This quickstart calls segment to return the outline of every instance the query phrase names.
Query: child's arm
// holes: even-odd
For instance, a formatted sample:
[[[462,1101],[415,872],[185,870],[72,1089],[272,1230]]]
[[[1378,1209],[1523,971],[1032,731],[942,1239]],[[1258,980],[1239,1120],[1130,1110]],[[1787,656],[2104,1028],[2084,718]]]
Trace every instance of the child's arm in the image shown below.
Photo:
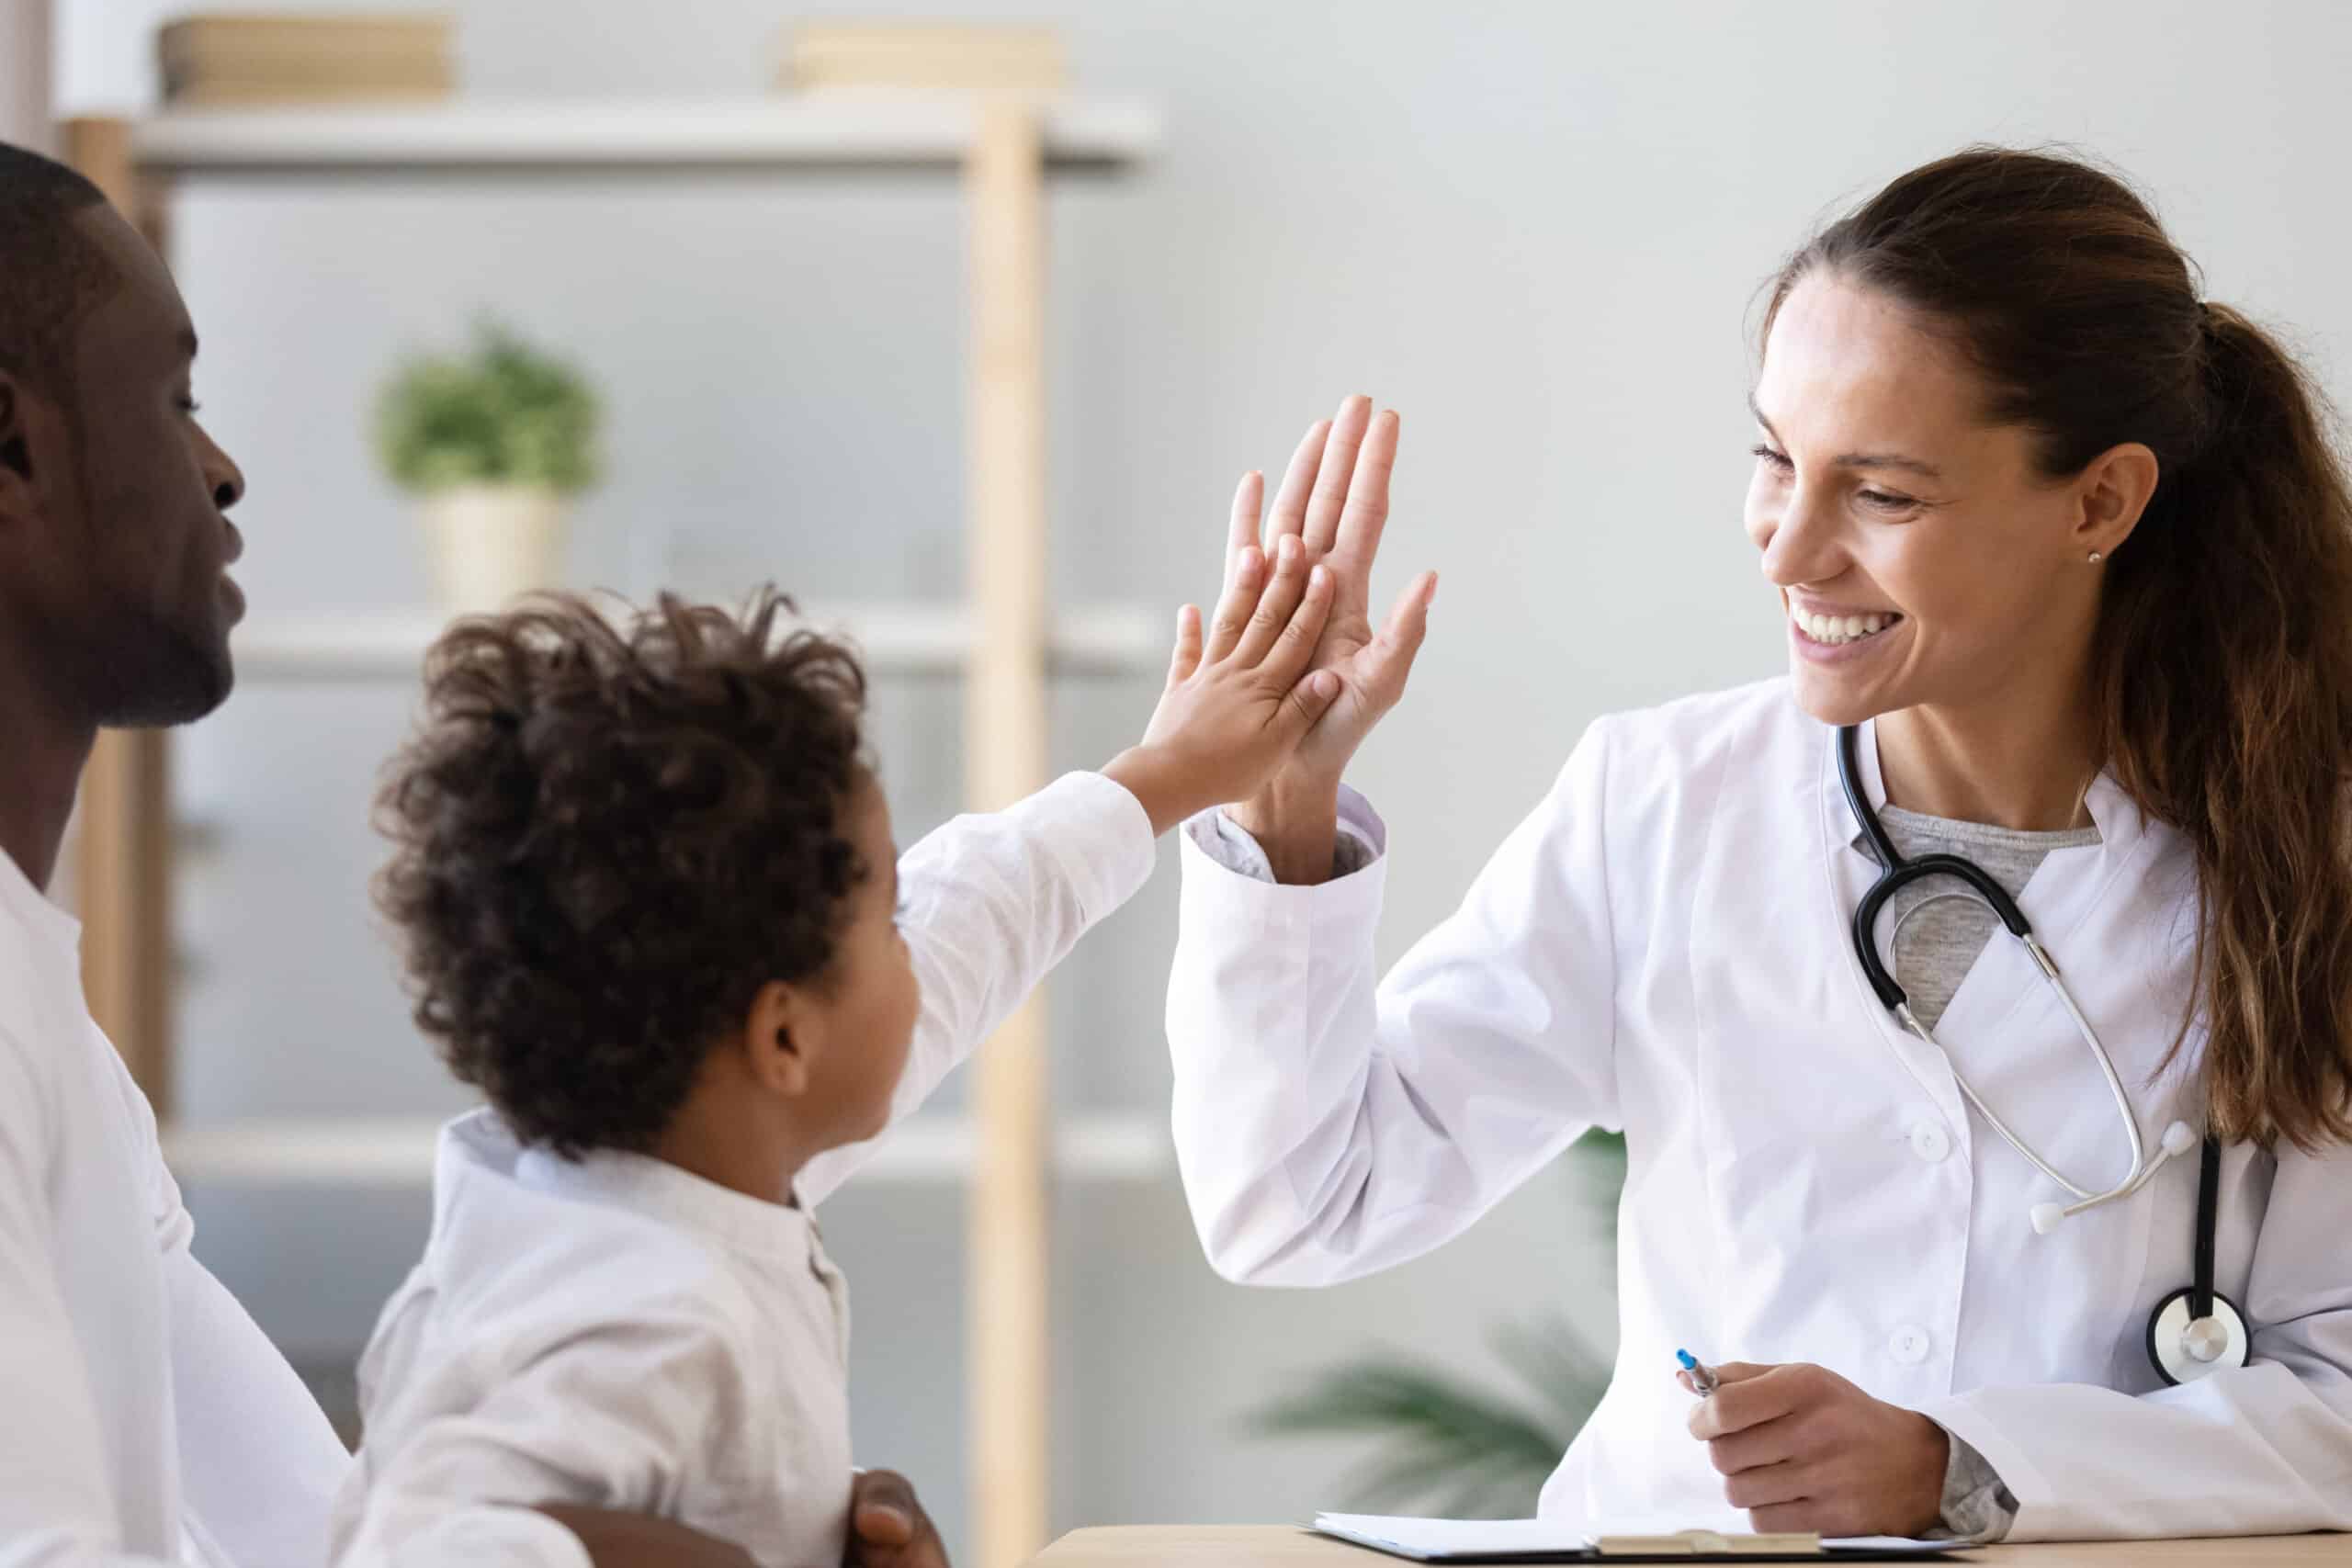
[[[1159,834],[1199,810],[1248,796],[1268,780],[1339,693],[1330,672],[1305,675],[1332,598],[1329,570],[1308,569],[1295,538],[1271,570],[1255,547],[1242,548],[1206,635],[1194,607],[1183,606],[1169,680],[1142,739],[1095,773],[1073,773],[1001,813],[960,816],[918,842],[899,862],[903,924],[920,985],[922,1005],[909,1061],[893,1103],[893,1121],[912,1110],[1006,1018],[1091,927],[1120,907],[1149,878]],[[873,1141],[824,1153],[803,1168],[797,1188],[813,1204],[839,1185],[874,1146]],[[1254,530],[1262,481],[1250,474],[1236,497],[1235,531]]]
[[[581,1328],[465,1399],[437,1389],[412,1390],[409,1396],[443,1404],[438,1413],[400,1427],[389,1451],[373,1434],[362,1447],[355,1483],[336,1512],[334,1568],[408,1568],[408,1564],[492,1562],[515,1568],[580,1568],[631,1562],[630,1541],[652,1543],[677,1528],[650,1516],[643,1528],[579,1529],[605,1512],[656,1516],[673,1509],[684,1477],[708,1469],[722,1443],[713,1435],[743,1429],[738,1416],[753,1396],[724,1335],[700,1314],[682,1305],[673,1310],[639,1309],[634,1318]],[[676,1561],[716,1564],[731,1561],[722,1544],[687,1534],[708,1550]],[[419,1376],[461,1379],[458,1364],[413,1369]]]

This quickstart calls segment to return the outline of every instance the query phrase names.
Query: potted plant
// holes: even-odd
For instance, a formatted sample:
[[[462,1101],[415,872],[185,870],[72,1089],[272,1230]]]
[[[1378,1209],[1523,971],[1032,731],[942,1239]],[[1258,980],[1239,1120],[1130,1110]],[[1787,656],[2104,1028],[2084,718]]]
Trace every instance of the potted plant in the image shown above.
[[[403,363],[386,389],[378,412],[378,435],[383,462],[393,481],[420,498],[438,592],[451,614],[494,609],[520,592],[550,585],[560,574],[567,501],[591,485],[596,474],[599,412],[594,391],[576,369],[537,350],[494,323],[478,327],[474,350],[465,357],[424,356]]]

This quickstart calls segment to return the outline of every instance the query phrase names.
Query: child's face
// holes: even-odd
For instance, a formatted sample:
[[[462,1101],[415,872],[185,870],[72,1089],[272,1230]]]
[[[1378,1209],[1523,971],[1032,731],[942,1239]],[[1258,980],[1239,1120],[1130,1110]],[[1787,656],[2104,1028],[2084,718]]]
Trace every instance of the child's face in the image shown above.
[[[868,874],[850,894],[851,915],[836,952],[827,1035],[837,1043],[815,1067],[822,1081],[814,1102],[830,1107],[842,1142],[855,1142],[878,1134],[889,1121],[892,1097],[903,1071],[919,1011],[920,992],[907,943],[898,926],[898,856],[882,789],[869,780],[861,784],[852,806],[851,839]]]

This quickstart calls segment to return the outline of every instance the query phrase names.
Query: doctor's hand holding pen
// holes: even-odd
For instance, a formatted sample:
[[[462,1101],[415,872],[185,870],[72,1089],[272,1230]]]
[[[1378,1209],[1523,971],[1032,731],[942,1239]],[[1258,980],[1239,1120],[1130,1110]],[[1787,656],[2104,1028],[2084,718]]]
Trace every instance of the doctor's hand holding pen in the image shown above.
[[[1341,688],[1328,711],[1265,785],[1232,807],[1233,820],[1264,847],[1277,879],[1285,884],[1319,883],[1329,877],[1337,831],[1338,787],[1346,765],[1373,727],[1398,700],[1424,637],[1437,579],[1432,571],[1418,575],[1401,592],[1377,632],[1370,622],[1370,574],[1388,514],[1388,489],[1400,428],[1393,410],[1374,413],[1369,398],[1346,399],[1335,418],[1312,426],[1290,461],[1267,518],[1265,548],[1296,537],[1307,563],[1323,565],[1331,576],[1333,598],[1310,668],[1337,675]],[[1246,514],[1237,506],[1227,550],[1228,581],[1246,553],[1261,546],[1255,506]]]
[[[1678,1379],[1700,1399],[1687,1421],[1691,1436],[1706,1444],[1730,1505],[1747,1511],[1757,1532],[1813,1531],[1826,1536],[1922,1535],[1940,1520],[1950,1439],[1944,1428],[1920,1413],[1876,1400],[1844,1378],[1817,1365],[1724,1363],[1708,1369],[1685,1355]]]

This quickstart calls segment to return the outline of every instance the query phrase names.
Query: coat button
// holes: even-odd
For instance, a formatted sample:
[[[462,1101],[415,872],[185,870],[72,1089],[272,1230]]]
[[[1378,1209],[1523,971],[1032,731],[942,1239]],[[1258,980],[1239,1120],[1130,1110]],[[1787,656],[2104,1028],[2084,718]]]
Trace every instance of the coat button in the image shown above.
[[[1895,1359],[1906,1365],[1916,1365],[1924,1360],[1928,1353],[1930,1339],[1927,1331],[1916,1325],[1905,1325],[1897,1329],[1889,1341],[1889,1350]]]
[[[1923,1120],[1914,1123],[1910,1129],[1908,1141],[1916,1156],[1923,1162],[1931,1164],[1943,1160],[1951,1151],[1951,1138],[1942,1127],[1934,1122]]]

